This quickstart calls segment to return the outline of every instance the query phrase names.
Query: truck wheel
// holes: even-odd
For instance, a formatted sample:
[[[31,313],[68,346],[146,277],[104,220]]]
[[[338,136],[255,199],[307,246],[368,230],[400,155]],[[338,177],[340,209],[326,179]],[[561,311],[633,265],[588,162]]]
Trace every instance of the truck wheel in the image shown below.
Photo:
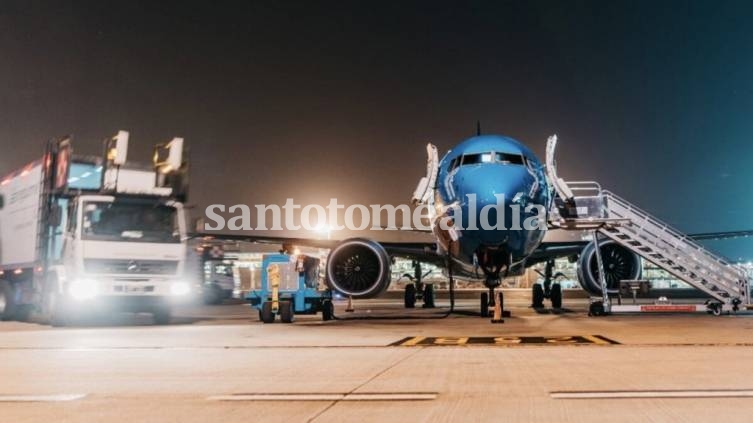
[[[22,322],[29,322],[34,308],[31,304],[24,304],[22,305],[17,305],[15,312],[15,320]]]
[[[333,319],[334,317],[334,308],[333,304],[331,300],[323,300],[322,305],[322,320],[325,321],[329,321]]]
[[[154,323],[158,325],[166,325],[170,323],[171,319],[172,312],[169,306],[159,306],[152,312]]]
[[[284,301],[279,303],[280,313],[280,318],[283,323],[294,323],[294,309],[292,301]]]
[[[216,285],[213,284],[205,288],[204,297],[204,303],[208,305],[216,305],[221,303],[223,299],[223,293],[221,289]]]
[[[4,321],[15,320],[17,309],[17,305],[15,301],[15,287],[9,281],[2,280],[0,283],[0,318]]]
[[[69,325],[70,319],[64,306],[61,302],[61,295],[53,293],[48,295],[47,303],[45,305],[45,317],[48,323],[49,324],[55,327],[63,327]]]
[[[49,324],[55,327],[64,327],[70,324],[70,320],[63,306],[57,302],[61,301],[59,298],[55,299],[56,303],[52,306],[54,307],[48,311],[47,318]]]
[[[262,307],[260,311],[260,319],[264,324],[270,323],[274,323],[275,319],[275,315],[272,311],[272,303],[267,301],[262,303]]]

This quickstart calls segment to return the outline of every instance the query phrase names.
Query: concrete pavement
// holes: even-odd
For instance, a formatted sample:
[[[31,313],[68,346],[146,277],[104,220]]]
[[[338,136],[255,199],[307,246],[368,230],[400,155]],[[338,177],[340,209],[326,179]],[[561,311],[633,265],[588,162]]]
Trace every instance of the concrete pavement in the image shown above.
[[[751,398],[731,398],[753,388],[749,375],[753,370],[753,316],[663,315],[587,318],[583,303],[577,303],[569,314],[538,314],[520,304],[512,307],[513,317],[498,326],[478,317],[454,316],[440,320],[321,321],[312,317],[300,317],[295,325],[263,325],[242,305],[186,308],[179,313],[177,324],[161,327],[149,325],[146,317],[130,317],[86,327],[56,329],[32,324],[0,322],[0,410],[7,421],[349,421],[637,421],[750,421],[753,405]],[[388,346],[398,340],[414,337],[440,337],[445,344],[460,344],[469,336],[501,337],[503,346]],[[630,391],[628,395],[654,395],[643,399],[554,399],[552,392]],[[59,402],[5,402],[3,398],[63,394],[84,394],[82,398]],[[284,401],[245,400],[243,394],[335,394],[337,399],[293,396]],[[403,310],[378,303],[356,303],[358,315],[403,314]],[[723,398],[659,398],[655,391],[696,390]],[[600,335],[621,344],[595,343],[573,346],[567,336]],[[520,336],[542,337],[544,344],[518,344],[513,341]],[[373,400],[371,394],[403,394],[403,400]],[[344,399],[348,394],[368,394],[360,402]],[[435,399],[419,399],[421,394],[436,394]],[[461,304],[471,309],[475,302]]]

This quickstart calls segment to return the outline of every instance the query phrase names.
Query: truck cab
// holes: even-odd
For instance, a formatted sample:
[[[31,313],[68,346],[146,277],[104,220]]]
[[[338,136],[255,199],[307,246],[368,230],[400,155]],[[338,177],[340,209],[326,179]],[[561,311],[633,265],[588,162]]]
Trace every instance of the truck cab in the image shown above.
[[[67,293],[64,314],[74,314],[79,307],[101,311],[112,310],[153,312],[157,321],[164,323],[169,320],[170,306],[186,297],[193,290],[188,281],[183,278],[186,252],[186,223],[181,203],[157,198],[135,198],[128,196],[81,195],[72,199],[71,211],[58,264],[52,266],[51,270],[57,278],[60,292]]]

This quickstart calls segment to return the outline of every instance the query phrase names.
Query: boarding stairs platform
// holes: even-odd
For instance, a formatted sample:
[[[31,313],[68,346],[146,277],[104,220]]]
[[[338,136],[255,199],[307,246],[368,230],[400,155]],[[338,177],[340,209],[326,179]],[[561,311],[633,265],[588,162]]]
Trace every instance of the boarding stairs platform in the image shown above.
[[[611,192],[604,190],[595,182],[566,182],[557,176],[554,161],[554,151],[556,144],[556,135],[549,139],[547,146],[547,173],[558,196],[549,224],[565,229],[593,231],[596,243],[602,237],[610,239],[664,270],[674,277],[703,292],[713,299],[709,311],[715,312],[730,311],[751,307],[749,277],[745,269],[708,250],[686,235],[631,203]],[[609,302],[602,268],[599,268],[605,303]]]

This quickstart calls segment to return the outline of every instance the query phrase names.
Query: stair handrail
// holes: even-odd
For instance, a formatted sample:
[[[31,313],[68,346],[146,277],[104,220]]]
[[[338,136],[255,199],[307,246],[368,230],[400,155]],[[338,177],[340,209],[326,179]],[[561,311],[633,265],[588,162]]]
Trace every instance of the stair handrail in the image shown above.
[[[747,273],[743,268],[724,259],[720,256],[702,246],[696,241],[686,235],[665,222],[659,220],[649,213],[631,203],[608,190],[603,190],[602,193],[607,199],[607,210],[609,207],[608,202],[615,200],[624,207],[639,215],[647,221],[660,228],[664,231],[669,233],[683,243],[692,247],[698,251],[709,256],[718,263],[722,265],[735,270],[738,277],[747,278]]]

